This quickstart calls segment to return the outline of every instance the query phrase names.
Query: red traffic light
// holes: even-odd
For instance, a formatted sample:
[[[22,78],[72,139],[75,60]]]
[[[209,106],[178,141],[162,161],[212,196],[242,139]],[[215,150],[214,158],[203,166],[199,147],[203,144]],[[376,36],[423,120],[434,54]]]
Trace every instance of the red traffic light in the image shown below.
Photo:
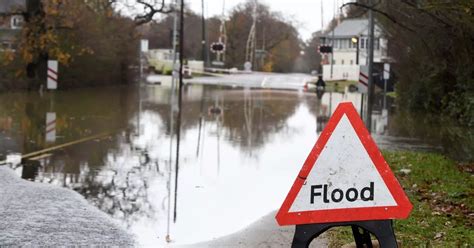
[[[223,43],[219,42],[214,42],[216,43],[212,43],[211,46],[211,51],[214,52],[221,52],[225,50],[225,45]]]
[[[332,53],[333,51],[333,50],[332,46],[322,45],[318,47],[319,52],[322,53]]]

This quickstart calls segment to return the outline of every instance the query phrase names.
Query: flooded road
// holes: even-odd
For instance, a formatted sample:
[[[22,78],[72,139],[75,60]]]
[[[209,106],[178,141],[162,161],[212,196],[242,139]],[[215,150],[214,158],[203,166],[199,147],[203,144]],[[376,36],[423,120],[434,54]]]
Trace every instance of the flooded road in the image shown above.
[[[179,169],[175,171],[176,138],[172,131],[170,98],[171,89],[159,86],[101,88],[47,93],[14,93],[0,96],[0,157],[17,153],[25,154],[83,139],[82,141],[32,157],[27,165],[12,165],[19,177],[69,188],[81,193],[88,201],[120,222],[136,235],[141,245],[166,244],[165,237],[169,234],[173,244],[190,244],[209,240],[236,232],[269,213],[279,208],[302,164],[338,103],[344,101],[351,101],[360,113],[362,96],[357,93],[326,93],[319,100],[314,93],[264,89],[232,88],[198,85],[190,85],[184,88]],[[375,139],[381,148],[430,150],[434,149],[415,140],[386,136],[391,116],[380,110],[374,117]]]

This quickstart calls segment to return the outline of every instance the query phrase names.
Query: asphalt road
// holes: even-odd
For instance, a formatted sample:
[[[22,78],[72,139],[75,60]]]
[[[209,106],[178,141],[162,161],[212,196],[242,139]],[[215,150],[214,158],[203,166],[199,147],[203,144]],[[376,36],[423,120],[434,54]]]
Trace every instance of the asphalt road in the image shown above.
[[[307,74],[294,73],[290,74],[270,73],[255,72],[247,74],[237,74],[223,75],[212,77],[197,77],[190,79],[185,80],[186,83],[199,84],[215,84],[231,86],[238,87],[266,88],[279,89],[284,89],[303,90],[305,84],[310,81],[316,78],[312,76]]]

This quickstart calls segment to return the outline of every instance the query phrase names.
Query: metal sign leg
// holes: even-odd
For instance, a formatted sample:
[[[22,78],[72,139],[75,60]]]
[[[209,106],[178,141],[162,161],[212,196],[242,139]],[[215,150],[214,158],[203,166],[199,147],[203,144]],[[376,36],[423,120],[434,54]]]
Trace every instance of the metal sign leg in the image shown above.
[[[353,235],[356,245],[357,248],[373,248],[371,239],[370,234],[368,231],[362,228],[362,229],[355,225],[352,225],[351,227]]]
[[[371,232],[377,239],[381,248],[396,248],[398,247],[391,220],[381,220],[379,221],[365,221],[347,222],[333,223],[315,224],[297,225],[295,231],[294,240],[293,238],[292,248],[306,248],[310,246],[311,241],[330,228],[340,226],[351,226],[356,244],[357,247],[365,247],[370,248],[372,245],[370,237]]]

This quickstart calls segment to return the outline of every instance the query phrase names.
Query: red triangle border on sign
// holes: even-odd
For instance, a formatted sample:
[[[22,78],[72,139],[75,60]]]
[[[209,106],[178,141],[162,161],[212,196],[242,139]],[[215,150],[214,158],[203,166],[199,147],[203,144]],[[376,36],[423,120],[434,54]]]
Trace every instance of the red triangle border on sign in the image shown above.
[[[357,112],[351,102],[344,102],[339,104],[311,151],[281,207],[276,216],[276,219],[279,225],[290,225],[337,222],[374,220],[395,219],[404,219],[408,217],[412,209],[412,205],[378,148]],[[339,122],[344,115],[346,115],[362,144],[397,204],[396,206],[373,207],[365,207],[338,209],[316,210],[296,212],[289,212],[291,207],[315,163]]]

